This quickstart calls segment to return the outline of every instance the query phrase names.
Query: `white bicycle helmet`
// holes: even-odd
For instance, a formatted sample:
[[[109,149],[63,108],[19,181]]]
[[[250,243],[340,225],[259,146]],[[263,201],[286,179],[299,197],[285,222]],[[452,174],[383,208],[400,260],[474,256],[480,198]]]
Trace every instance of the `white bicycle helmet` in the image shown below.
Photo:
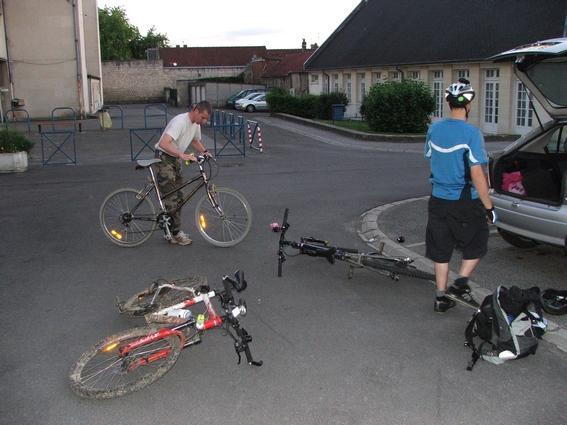
[[[458,83],[455,83],[449,86],[445,91],[445,100],[453,107],[459,107],[463,108],[474,99],[475,95],[474,89],[470,86],[470,82],[464,78],[460,78]]]

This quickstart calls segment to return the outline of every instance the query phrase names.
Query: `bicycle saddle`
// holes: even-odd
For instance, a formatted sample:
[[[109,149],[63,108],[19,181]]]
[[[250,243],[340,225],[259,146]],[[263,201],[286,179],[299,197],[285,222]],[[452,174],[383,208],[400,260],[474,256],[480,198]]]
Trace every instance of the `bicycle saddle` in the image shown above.
[[[137,163],[142,167],[147,167],[153,164],[161,162],[161,159],[157,158],[152,158],[154,159],[142,160],[137,160]]]

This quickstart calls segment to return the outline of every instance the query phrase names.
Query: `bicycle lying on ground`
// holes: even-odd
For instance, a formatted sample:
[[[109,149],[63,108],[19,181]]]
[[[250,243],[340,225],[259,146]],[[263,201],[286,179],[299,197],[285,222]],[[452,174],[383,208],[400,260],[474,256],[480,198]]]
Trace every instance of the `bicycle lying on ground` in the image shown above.
[[[285,237],[286,232],[290,226],[287,221],[288,217],[289,209],[286,208],[282,224],[272,223],[271,226],[272,230],[280,233],[278,256],[278,276],[282,277],[282,267],[283,263],[290,254],[285,252],[285,247],[288,246],[299,251],[296,255],[303,254],[310,256],[322,257],[327,259],[333,265],[336,259],[350,263],[348,274],[349,278],[353,278],[354,268],[367,268],[390,277],[395,280],[399,280],[399,276],[403,275],[422,279],[435,281],[435,275],[418,269],[410,265],[414,260],[410,258],[397,257],[388,255],[383,252],[384,243],[381,243],[378,252],[359,253],[357,249],[344,248],[328,245],[328,241],[318,239],[311,237],[301,237],[300,242],[286,240]]]
[[[235,274],[235,279],[223,275],[223,290],[210,290],[204,277],[194,276],[169,282],[162,279],[155,282],[147,289],[133,296],[127,302],[120,302],[117,298],[117,305],[120,313],[134,317],[144,317],[150,326],[131,329],[106,338],[82,354],[72,368],[69,376],[70,386],[77,395],[87,398],[102,399],[114,398],[143,389],[161,377],[173,367],[182,349],[200,343],[205,331],[215,328],[220,328],[223,335],[229,335],[234,341],[234,347],[238,356],[238,365],[241,360],[241,353],[244,352],[248,363],[260,367],[263,362],[254,362],[248,344],[253,340],[245,328],[240,326],[238,317],[247,315],[246,303],[241,299],[235,304],[232,289],[240,292],[247,287],[243,272],[239,270]],[[223,315],[217,315],[210,300],[216,297],[219,301],[223,310]],[[194,314],[187,308],[195,306],[202,302],[207,309],[201,314]],[[230,327],[234,330],[236,336],[231,332]]]
[[[164,231],[166,240],[171,240],[172,236],[170,230],[173,215],[187,203],[202,186],[207,193],[198,201],[195,211],[195,219],[198,231],[211,244],[221,247],[229,247],[240,243],[249,233],[252,222],[252,212],[248,201],[237,191],[227,188],[218,188],[209,181],[218,174],[218,165],[213,158],[200,156],[198,160],[199,174],[170,192],[163,194],[159,192],[155,173],[151,166],[162,159],[138,160],[135,170],[149,169],[150,173],[149,179],[150,183],[140,190],[125,188],[114,191],[104,200],[99,213],[100,223],[104,233],[111,241],[120,246],[131,247],[140,245],[149,239],[156,227]],[[194,182],[199,182],[173,211],[167,211],[163,200]],[[148,195],[154,190],[159,207],[158,213]],[[213,177],[213,165],[217,168]]]

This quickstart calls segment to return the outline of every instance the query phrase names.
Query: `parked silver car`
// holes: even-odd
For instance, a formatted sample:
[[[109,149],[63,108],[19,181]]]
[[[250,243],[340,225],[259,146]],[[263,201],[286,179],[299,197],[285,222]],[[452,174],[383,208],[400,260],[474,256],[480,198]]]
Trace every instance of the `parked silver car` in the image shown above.
[[[253,89],[248,89],[242,90],[238,93],[232,96],[228,99],[226,104],[227,108],[233,108],[235,104],[236,101],[245,97],[253,93],[266,93],[267,91],[266,89],[260,88],[255,88]]]
[[[268,110],[268,106],[265,98],[266,94],[262,94],[256,97],[237,100],[235,104],[235,109],[249,112],[253,112],[257,110],[260,111],[264,111]]]
[[[540,124],[537,128],[519,139],[501,152],[492,155],[489,166],[490,195],[499,217],[496,225],[503,239],[512,245],[522,248],[529,248],[541,243],[562,247],[567,250],[567,38],[544,41],[518,47],[490,58],[495,61],[514,61],[515,73],[531,94],[535,97],[552,119],[545,123],[541,123],[542,118],[534,111],[534,116]]]

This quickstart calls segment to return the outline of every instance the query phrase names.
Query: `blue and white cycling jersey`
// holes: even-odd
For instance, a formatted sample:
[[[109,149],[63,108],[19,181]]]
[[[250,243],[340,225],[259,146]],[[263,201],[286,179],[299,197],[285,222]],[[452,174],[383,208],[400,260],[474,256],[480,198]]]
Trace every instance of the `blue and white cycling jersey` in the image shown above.
[[[431,167],[430,181],[433,185],[432,196],[448,200],[469,199],[477,199],[478,195],[472,183],[470,175],[470,166],[486,164],[488,159],[482,134],[479,130],[464,120],[448,118],[430,126],[425,147],[425,157],[430,159]]]

